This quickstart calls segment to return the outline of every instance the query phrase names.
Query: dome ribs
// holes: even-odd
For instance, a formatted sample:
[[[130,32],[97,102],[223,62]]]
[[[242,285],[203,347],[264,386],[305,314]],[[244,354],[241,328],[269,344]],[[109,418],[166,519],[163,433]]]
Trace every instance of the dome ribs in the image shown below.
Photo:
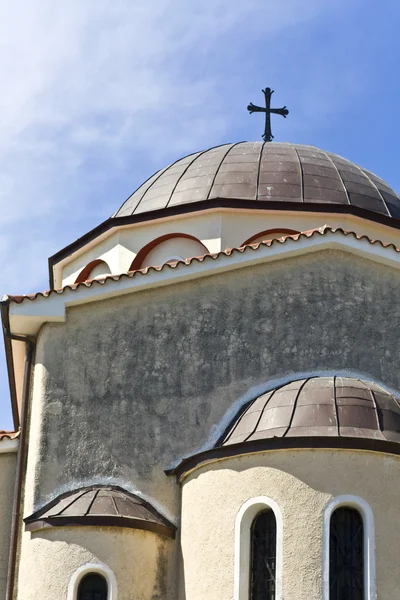
[[[302,192],[301,187],[301,172],[298,157],[294,148],[291,144],[274,144],[268,143],[265,147],[262,155],[260,172],[258,200],[265,202],[301,203]]]
[[[260,151],[257,169],[257,174],[256,187],[254,200],[257,201],[259,196],[259,188],[260,174],[260,170],[262,159],[262,157],[266,142],[264,142],[261,146]]]
[[[341,157],[314,147],[287,143],[239,142],[235,144],[224,144],[182,158],[156,173],[137,189],[114,214],[112,218],[126,217],[168,209],[190,212],[190,206],[203,202],[215,202],[234,207],[239,202],[252,202],[248,209],[256,208],[254,203],[258,201],[268,204],[284,205],[289,203],[305,207],[314,205],[337,206],[344,205],[378,214],[390,219],[400,220],[400,197],[385,182],[366,170]],[[158,212],[154,218],[163,216]]]
[[[230,152],[242,142],[237,142],[239,143],[231,144],[230,146],[218,165],[213,177],[206,199],[209,200],[212,196],[213,198],[218,197],[222,196],[220,195],[222,194],[214,194],[213,191],[216,185],[216,181],[221,169],[221,168]],[[223,183],[222,184],[218,184],[218,186],[223,186],[227,184]]]
[[[334,450],[360,450],[400,455],[400,400],[375,382],[349,377],[336,376],[324,377],[312,376],[305,379],[295,380],[263,394],[239,411],[239,415],[230,424],[229,435],[221,438],[214,447],[184,459],[173,469],[166,470],[166,474],[176,474],[179,480],[183,475],[197,466],[215,460],[259,452],[279,450],[319,449]],[[262,418],[253,419],[252,433],[248,435],[248,426],[251,421],[245,423],[246,416],[253,410],[258,401],[263,401]],[[287,423],[288,407],[292,407],[290,421],[283,433],[279,434],[277,423]]]
[[[331,157],[327,152],[323,152],[332,165],[336,172],[339,179],[340,180],[343,187],[344,192],[346,196],[347,201],[349,205],[351,204],[348,192],[346,188],[346,186],[338,168],[337,167],[335,163]]]
[[[292,145],[293,149],[294,149],[298,159],[300,171],[301,179],[301,202],[304,203],[304,174],[302,165],[298,151],[294,145]]]
[[[182,172],[176,181],[176,182],[171,192],[170,196],[166,205],[166,207],[168,207],[174,194],[182,180],[194,163],[204,155],[210,152],[210,149],[209,149],[202,152],[198,153],[196,157],[190,162],[188,164],[184,170]],[[221,145],[214,148],[213,149],[213,150],[224,147],[226,145]]]
[[[348,199],[343,188],[343,183],[339,177],[337,170],[327,156],[325,152],[315,148],[298,146],[297,151],[300,159],[303,175],[304,199],[304,203],[348,204]]]

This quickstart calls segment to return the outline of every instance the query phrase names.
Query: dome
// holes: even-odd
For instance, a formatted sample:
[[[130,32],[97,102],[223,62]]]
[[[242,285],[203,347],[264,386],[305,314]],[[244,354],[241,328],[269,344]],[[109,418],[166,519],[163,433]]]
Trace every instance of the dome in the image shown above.
[[[312,377],[295,381],[271,390],[251,401],[236,417],[214,447],[183,459],[176,467],[165,471],[169,474],[175,474],[179,477],[201,463],[228,457],[266,450],[297,449],[308,448],[367,450],[400,455],[400,400],[376,383],[359,379],[335,376],[336,377]]]
[[[400,443],[400,401],[377,384],[359,379],[340,377],[314,377],[293,382],[273,390],[256,398],[235,421],[221,443],[222,446],[270,438],[301,437],[361,437]]]
[[[27,531],[65,526],[96,526],[103,527],[107,526],[124,527],[156,532],[168,537],[175,537],[175,526],[164,518],[152,505],[140,497],[130,493],[117,486],[92,485],[88,487],[66,492],[30,516],[24,519]]]
[[[400,196],[381,179],[372,173],[341,157],[314,147],[285,143],[241,142],[216,147],[184,157],[153,175],[130,196],[112,218],[127,217],[167,209],[188,210],[188,205],[209,201],[223,200],[234,207],[234,201],[248,202],[248,208],[258,208],[257,202],[265,208],[282,208],[316,210],[321,210],[328,205],[339,212],[356,212],[361,209],[389,218],[400,219]]]

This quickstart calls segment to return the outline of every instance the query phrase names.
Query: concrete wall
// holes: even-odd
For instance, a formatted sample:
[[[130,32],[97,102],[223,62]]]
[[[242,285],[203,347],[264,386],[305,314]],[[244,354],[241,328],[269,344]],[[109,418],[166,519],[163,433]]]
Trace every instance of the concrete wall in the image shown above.
[[[67,594],[70,580],[79,568],[88,563],[100,566],[104,564],[114,573],[118,591],[118,600],[163,600],[175,598],[173,591],[174,583],[172,575],[174,571],[174,542],[152,533],[129,529],[114,528],[66,527],[23,534],[29,541],[24,539],[24,555],[20,565],[17,600],[41,600],[49,599],[66,600],[70,598]]]
[[[393,389],[400,389],[398,325],[400,318],[400,276],[398,271],[336,251],[324,252],[239,270],[165,288],[127,295],[110,300],[69,309],[66,324],[45,326],[39,335],[34,373],[30,443],[24,517],[64,490],[94,482],[115,483],[144,495],[165,515],[177,523],[180,513],[180,491],[173,478],[165,476],[163,469],[198,450],[217,435],[243,402],[260,393],[275,381],[305,373],[349,371],[381,382]],[[30,553],[31,540],[25,534],[22,546],[22,563]]]
[[[236,516],[245,502],[254,497],[267,496],[276,502],[281,510],[283,523],[283,542],[282,597],[286,600],[322,600],[322,553],[323,511],[330,499],[337,496],[350,494],[360,497],[369,504],[374,516],[376,532],[376,573],[377,599],[392,600],[399,595],[400,563],[392,558],[400,553],[400,512],[398,500],[400,492],[400,457],[362,452],[307,450],[262,453],[224,460],[195,470],[184,482],[182,495],[182,551],[185,568],[179,598],[183,600],[200,600],[215,598],[219,600],[231,600],[233,596],[234,562],[234,533]]]
[[[9,551],[12,513],[13,503],[17,453],[14,451],[0,454],[0,600],[5,599]]]
[[[104,478],[126,483],[160,502],[169,513],[176,514],[177,491],[174,481],[165,477],[162,469],[202,447],[225,414],[251,388],[256,387],[255,394],[274,379],[321,370],[352,371],[382,382],[395,389],[400,389],[398,362],[399,341],[396,326],[400,318],[400,274],[395,270],[336,251],[326,251],[300,258],[280,261],[165,288],[133,294],[69,310],[66,324],[44,326],[38,339],[33,396],[29,472],[34,478],[34,507],[42,504],[64,487]]]

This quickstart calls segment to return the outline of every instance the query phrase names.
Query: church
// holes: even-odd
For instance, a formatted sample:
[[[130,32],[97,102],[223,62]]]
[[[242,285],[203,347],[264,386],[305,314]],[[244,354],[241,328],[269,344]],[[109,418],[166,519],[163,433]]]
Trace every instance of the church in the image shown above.
[[[394,600],[400,597],[400,392],[399,350],[400,294],[400,197],[379,176],[329,151],[293,143],[273,142],[268,118],[263,142],[228,143],[183,157],[149,177],[108,219],[49,258],[50,290],[32,295],[2,296],[1,311],[15,432],[1,432],[0,600]],[[287,109],[270,109],[266,93],[267,109],[286,117]],[[250,104],[251,113],[263,110]]]

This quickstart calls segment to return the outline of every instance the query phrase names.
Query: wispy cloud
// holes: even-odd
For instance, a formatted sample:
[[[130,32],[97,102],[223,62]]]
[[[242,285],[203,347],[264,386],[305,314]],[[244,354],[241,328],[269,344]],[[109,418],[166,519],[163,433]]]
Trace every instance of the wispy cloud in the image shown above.
[[[339,63],[341,84],[350,95],[357,89],[357,66],[346,63],[345,53],[338,51],[337,62],[326,63],[316,50],[315,33],[323,22],[337,28],[336,37],[347,35],[342,26],[344,12],[357,5],[359,0],[246,0],[241,2],[229,0],[106,0],[71,0],[62,4],[49,0],[17,0],[0,4],[0,204],[0,285],[3,292],[30,292],[47,285],[47,257],[113,213],[131,191],[155,169],[185,153],[225,141],[258,138],[263,124],[246,114],[245,106],[265,84],[278,85],[277,101],[298,107],[285,124],[285,136],[318,126],[343,100],[343,89],[338,90],[333,75]]]
[[[53,251],[83,231],[86,224],[93,225],[114,210],[129,189],[121,184],[111,196],[108,183],[120,175],[122,183],[129,172],[133,186],[152,168],[187,151],[231,138],[236,107],[231,95],[242,96],[243,70],[251,71],[253,64],[260,64],[260,56],[252,56],[252,45],[263,43],[270,57],[273,43],[283,31],[303,26],[324,14],[337,11],[341,1],[311,0],[300,5],[297,0],[248,0],[242,3],[223,0],[197,2],[158,0],[147,2],[128,0],[85,2],[73,0],[63,5],[47,0],[22,0],[3,4],[0,9],[0,75],[3,92],[0,98],[0,231],[7,232],[2,244],[2,261],[12,262],[13,267],[2,271],[1,284],[9,289],[27,289],[44,278],[43,250]],[[26,257],[20,257],[16,248],[28,245],[30,249],[30,273],[26,273]],[[257,85],[265,84],[263,75]]]

